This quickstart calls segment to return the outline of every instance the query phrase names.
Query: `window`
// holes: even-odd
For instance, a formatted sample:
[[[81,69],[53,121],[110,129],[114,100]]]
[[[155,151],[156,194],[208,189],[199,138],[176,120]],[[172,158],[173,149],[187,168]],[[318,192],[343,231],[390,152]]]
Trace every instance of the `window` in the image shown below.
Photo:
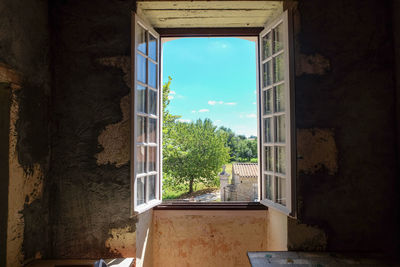
[[[292,131],[294,123],[294,98],[291,81],[291,75],[293,74],[290,53],[289,15],[286,11],[262,31],[259,36],[259,75],[258,102],[257,100],[259,123],[259,160],[261,176],[259,181],[260,203],[275,208],[287,214],[294,215],[294,189],[293,191],[295,173],[294,162],[294,135]],[[161,52],[159,36],[155,31],[134,13],[132,19],[133,40],[132,45],[132,90],[132,130],[133,136],[131,144],[132,157],[131,161],[132,185],[133,189],[132,206],[135,212],[142,212],[161,203],[162,182],[161,143],[161,93],[160,64]]]
[[[160,48],[159,35],[141,19],[137,15],[133,15],[133,31],[132,56],[134,73],[132,77],[132,108],[131,112],[133,118],[131,127],[133,135],[131,139],[131,150],[133,155],[131,167],[133,191],[133,197],[132,201],[135,212],[142,212],[161,203],[160,146],[160,128],[160,95],[159,68]]]
[[[278,209],[288,214],[294,215],[293,208],[293,203],[294,199],[292,190],[295,176],[294,167],[295,160],[293,160],[294,152],[294,133],[292,132],[294,121],[293,90],[291,90],[291,74],[292,76],[290,57],[290,42],[288,12],[286,11],[278,18],[267,26],[260,34],[259,38],[260,86],[259,94],[260,106],[260,144],[262,156],[261,163],[261,203]]]

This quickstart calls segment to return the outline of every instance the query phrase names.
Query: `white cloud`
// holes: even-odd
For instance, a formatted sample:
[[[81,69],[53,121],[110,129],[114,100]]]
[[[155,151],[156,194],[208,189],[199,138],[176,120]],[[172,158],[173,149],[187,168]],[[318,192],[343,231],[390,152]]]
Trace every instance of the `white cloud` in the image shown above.
[[[256,105],[258,103],[254,102],[252,104]]]
[[[189,123],[193,120],[187,119],[177,119],[177,121],[185,123]]]
[[[197,112],[203,113],[204,112],[209,112],[209,110],[207,109],[201,109]]]
[[[257,92],[258,91],[254,90],[254,94],[257,94]]]
[[[208,102],[209,105],[223,104],[223,101],[217,101],[211,100],[209,101]]]
[[[168,99],[170,100],[174,99],[174,96],[172,95],[168,95]]]
[[[219,124],[223,121],[219,120],[215,120],[216,125],[217,124]]]
[[[177,93],[174,91],[170,91],[169,94],[174,95]]]
[[[255,114],[247,114],[246,117],[249,118],[255,118],[258,116]]]
[[[193,110],[190,112],[195,113],[196,113],[196,110]]]
[[[231,105],[232,106],[238,104],[235,102],[227,102],[229,103],[225,103],[225,105]]]

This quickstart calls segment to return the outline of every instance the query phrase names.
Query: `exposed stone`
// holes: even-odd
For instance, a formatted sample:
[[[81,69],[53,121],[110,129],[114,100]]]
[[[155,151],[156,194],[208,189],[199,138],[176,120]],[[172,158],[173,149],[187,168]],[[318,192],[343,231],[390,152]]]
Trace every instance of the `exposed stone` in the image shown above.
[[[296,59],[296,75],[299,76],[305,74],[311,74],[322,75],[329,71],[330,67],[330,63],[328,59],[319,54],[309,55],[301,54],[300,53]]]
[[[325,251],[327,244],[327,237],[323,230],[319,228],[300,223],[296,220],[288,217],[288,249],[295,251]]]

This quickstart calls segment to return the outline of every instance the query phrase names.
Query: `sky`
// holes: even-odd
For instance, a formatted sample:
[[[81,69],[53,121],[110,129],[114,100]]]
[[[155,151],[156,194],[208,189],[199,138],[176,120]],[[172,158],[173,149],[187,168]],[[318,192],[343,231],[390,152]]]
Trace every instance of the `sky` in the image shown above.
[[[256,74],[255,42],[237,38],[181,38],[165,42],[163,46],[163,83],[168,82],[168,76],[172,77],[170,98],[171,102],[168,108],[171,114],[182,116],[180,121],[194,121],[198,119],[210,118],[218,126],[224,126],[230,128],[237,134],[243,134],[247,136],[257,135]]]

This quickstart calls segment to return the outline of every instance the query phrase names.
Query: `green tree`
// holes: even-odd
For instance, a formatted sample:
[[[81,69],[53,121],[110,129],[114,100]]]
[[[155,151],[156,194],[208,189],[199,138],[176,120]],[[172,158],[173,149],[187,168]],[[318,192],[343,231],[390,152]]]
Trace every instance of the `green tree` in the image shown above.
[[[169,133],[169,137],[165,145],[163,166],[164,170],[174,178],[174,182],[178,184],[187,184],[189,193],[193,193],[193,186],[198,183],[202,183],[209,185],[213,183],[220,170],[221,166],[229,161],[229,147],[225,146],[227,138],[227,134],[222,131],[217,131],[211,120],[207,119],[203,121],[199,119],[195,122],[187,123],[179,122],[175,122],[173,128]]]

